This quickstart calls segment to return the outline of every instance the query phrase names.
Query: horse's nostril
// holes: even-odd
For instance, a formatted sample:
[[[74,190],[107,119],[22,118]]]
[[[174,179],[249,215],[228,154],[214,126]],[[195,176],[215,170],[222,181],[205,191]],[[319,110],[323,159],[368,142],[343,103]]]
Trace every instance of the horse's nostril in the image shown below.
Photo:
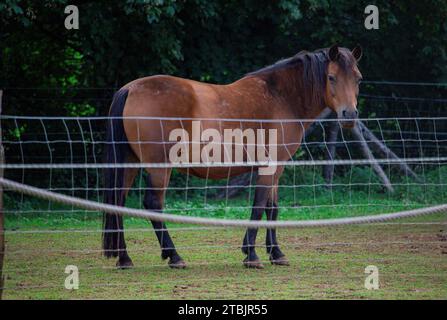
[[[346,118],[346,114],[347,112],[348,111],[344,110],[342,112],[343,117]]]
[[[359,114],[358,110],[355,110],[355,115],[358,116]]]

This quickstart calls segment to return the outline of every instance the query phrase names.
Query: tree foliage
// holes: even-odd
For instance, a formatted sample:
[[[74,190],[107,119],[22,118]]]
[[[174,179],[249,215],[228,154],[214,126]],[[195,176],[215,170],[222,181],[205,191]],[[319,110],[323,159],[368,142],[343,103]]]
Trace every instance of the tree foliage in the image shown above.
[[[234,80],[246,73],[302,50],[312,50],[338,43],[343,46],[352,47],[359,42],[365,51],[361,66],[366,79],[377,79],[415,81],[428,81],[447,80],[447,2],[440,0],[418,1],[414,0],[374,1],[380,11],[380,30],[366,30],[364,26],[365,7],[370,1],[284,0],[128,0],[124,1],[4,0],[0,5],[1,33],[1,72],[0,87],[118,87],[135,78],[160,73],[176,75],[209,82],[226,83]],[[69,4],[77,4],[80,12],[80,30],[66,30],[64,26],[64,7]]]

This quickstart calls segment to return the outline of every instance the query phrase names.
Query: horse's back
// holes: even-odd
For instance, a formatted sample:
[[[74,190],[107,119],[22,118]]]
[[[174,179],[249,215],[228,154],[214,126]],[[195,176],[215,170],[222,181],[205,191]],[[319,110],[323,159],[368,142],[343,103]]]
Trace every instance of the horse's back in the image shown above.
[[[128,99],[123,113],[123,117],[190,117],[197,99],[190,80],[164,75],[158,75],[134,80],[122,88],[128,90]]]

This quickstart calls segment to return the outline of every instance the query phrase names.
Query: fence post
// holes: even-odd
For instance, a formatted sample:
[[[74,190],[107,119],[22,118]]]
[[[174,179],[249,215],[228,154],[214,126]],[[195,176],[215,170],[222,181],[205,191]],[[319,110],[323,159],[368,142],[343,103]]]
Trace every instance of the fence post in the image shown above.
[[[3,189],[0,185],[0,301],[2,298],[4,284],[3,267],[5,251],[5,242],[4,223],[3,200]],[[1,119],[0,122],[0,164],[4,164],[4,151],[2,143],[2,134]],[[0,117],[2,110],[2,100],[3,92],[4,91],[0,90]],[[3,168],[0,168],[0,177],[3,178]]]

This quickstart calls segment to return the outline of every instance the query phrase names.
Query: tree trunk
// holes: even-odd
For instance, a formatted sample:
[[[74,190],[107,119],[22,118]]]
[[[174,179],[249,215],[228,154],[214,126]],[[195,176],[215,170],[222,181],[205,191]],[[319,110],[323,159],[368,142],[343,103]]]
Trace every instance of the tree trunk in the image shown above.
[[[351,130],[355,138],[356,138],[361,150],[367,160],[368,159],[372,161],[372,163],[371,164],[374,170],[381,180],[386,189],[390,192],[394,192],[394,190],[387,176],[381,167],[377,162],[368,146],[368,145],[362,133],[359,128],[359,124],[355,125],[353,129]]]
[[[326,158],[329,160],[334,160],[336,153],[336,145],[340,129],[338,121],[332,121],[326,129],[327,134],[328,138],[326,142]],[[334,164],[331,164],[323,166],[323,176],[326,182],[327,186],[332,186],[333,177],[334,173]]]
[[[384,144],[367,128],[365,124],[359,122],[360,128],[364,136],[367,140],[371,142],[372,148],[378,153],[382,154],[385,158],[390,159],[399,160],[400,158]],[[410,176],[414,178],[418,183],[424,182],[416,174],[406,163],[402,161],[397,163],[399,168],[406,176]]]
[[[253,171],[253,174],[252,172],[248,172],[235,177],[231,178],[228,184],[227,188],[223,189],[223,191],[217,194],[216,197],[218,199],[232,198],[236,196],[243,190],[248,186],[251,184],[252,178],[257,176],[257,172]]]

